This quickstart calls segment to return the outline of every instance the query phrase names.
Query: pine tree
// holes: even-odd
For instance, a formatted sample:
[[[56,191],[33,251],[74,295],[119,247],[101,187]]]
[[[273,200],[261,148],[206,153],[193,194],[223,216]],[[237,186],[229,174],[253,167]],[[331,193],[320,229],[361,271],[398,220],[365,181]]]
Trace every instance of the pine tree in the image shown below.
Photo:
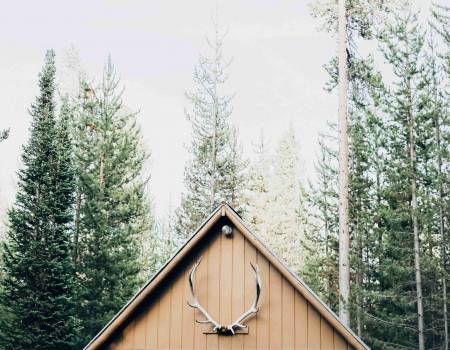
[[[349,63],[353,55],[351,51],[356,47],[356,43],[359,38],[371,39],[376,31],[377,23],[389,10],[395,1],[361,0],[350,1],[344,0],[335,1],[325,0],[313,3],[313,15],[322,19],[324,27],[327,31],[338,33],[338,64],[337,81],[339,93],[339,104],[338,108],[339,120],[339,227],[339,291],[340,295],[339,302],[339,315],[344,324],[350,325],[350,265],[349,256],[350,250],[349,215],[349,132],[348,127],[349,123],[348,116],[349,82]]]
[[[243,159],[243,150],[242,146],[239,142],[239,135],[237,127],[232,126],[230,131],[229,146],[227,160],[224,164],[223,170],[226,175],[224,176],[222,185],[224,194],[223,193],[224,198],[227,198],[230,205],[238,210],[240,214],[244,213],[247,206],[247,202],[245,197],[244,184],[247,178],[247,174],[243,171],[248,165],[248,161]]]
[[[349,197],[348,189],[349,177],[348,134],[348,64],[347,47],[348,43],[347,34],[347,11],[346,0],[339,0],[338,3],[338,67],[339,105],[338,109],[339,119],[339,215],[339,289],[340,296],[339,301],[339,315],[344,324],[350,326],[349,297],[350,299],[350,273],[349,250],[350,243],[349,230],[349,209],[348,207]]]
[[[428,142],[424,142],[418,150],[419,162],[423,164],[423,179],[421,179],[421,195],[424,208],[422,210],[421,221],[424,233],[425,281],[425,308],[430,310],[427,322],[432,325],[428,328],[428,337],[430,346],[439,346],[443,344],[443,349],[448,349],[449,345],[447,282],[449,275],[447,264],[448,244],[448,237],[446,233],[449,220],[449,201],[445,195],[450,187],[450,183],[445,171],[449,166],[450,156],[449,117],[448,90],[450,78],[446,74],[446,54],[441,52],[442,38],[445,44],[445,34],[439,28],[439,14],[435,11],[445,11],[445,8],[433,6],[424,59],[425,65],[422,75],[423,83],[423,91],[421,95],[421,101],[424,114],[422,119],[426,129]],[[446,9],[449,14],[450,9]]]
[[[375,249],[374,232],[376,228],[372,217],[377,216],[381,188],[380,187],[384,134],[383,124],[379,110],[382,99],[385,93],[381,75],[376,71],[373,57],[369,55],[364,59],[351,54],[348,59],[349,71],[348,101],[349,123],[349,211],[350,261],[350,276],[352,296],[349,300],[349,310],[355,313],[350,325],[362,336],[364,326],[362,318],[364,316],[362,312],[366,307],[364,300],[368,300],[363,284],[372,284],[371,277],[365,274],[373,274],[373,261],[371,257]],[[329,74],[330,78],[326,85],[327,90],[332,91],[338,86],[338,62],[335,57],[325,68]],[[313,198],[316,202],[321,199],[314,199],[314,197],[324,198],[325,194],[321,192],[320,186],[324,186],[323,181],[313,186]],[[312,205],[313,213],[310,215],[321,217],[315,211],[320,211],[317,205]],[[318,238],[310,237],[308,241],[317,243]],[[312,236],[318,228],[312,227]],[[316,261],[315,257],[310,257],[310,262]],[[320,166],[316,172],[320,173]],[[338,191],[337,187],[332,190]]]
[[[418,142],[425,142],[422,125],[420,121],[421,108],[418,97],[420,90],[421,52],[423,44],[423,37],[415,15],[406,10],[397,16],[395,23],[387,29],[383,37],[385,45],[384,54],[387,61],[392,67],[396,80],[386,105],[389,116],[389,166],[387,194],[386,199],[388,203],[388,214],[385,218],[389,236],[384,243],[390,243],[384,247],[385,259],[393,259],[392,264],[385,266],[390,270],[389,274],[397,276],[393,281],[391,275],[384,281],[390,284],[385,286],[390,288],[395,296],[390,312],[394,312],[391,319],[408,323],[415,319],[417,323],[417,343],[404,333],[402,338],[398,337],[397,344],[414,342],[421,350],[425,349],[424,326],[423,291],[422,281],[420,236],[418,198],[418,185],[420,174],[417,155]],[[416,307],[415,317],[411,307]]]
[[[273,241],[273,249],[283,260],[287,262],[294,271],[298,272],[303,262],[303,256],[301,244],[304,234],[306,218],[305,207],[306,198],[304,189],[300,179],[300,165],[298,144],[295,132],[291,124],[287,131],[283,134],[275,148],[273,166],[273,175],[271,183],[271,187],[269,207],[269,212],[272,218],[266,234],[269,243]]]
[[[318,158],[315,164],[316,176],[316,181],[310,185],[308,200],[308,209],[309,215],[308,228],[303,243],[305,254],[305,262],[302,269],[302,275],[307,282],[333,310],[338,311],[338,256],[339,252],[338,239],[338,190],[337,178],[338,168],[337,135],[335,126],[330,126],[329,134],[321,134],[319,140],[320,150]]]
[[[442,41],[430,37],[428,46],[423,46],[423,32],[415,18],[405,7],[381,37],[387,65],[395,74],[383,81],[372,65],[374,60],[361,58],[349,49],[349,231],[351,239],[350,270],[351,290],[350,307],[352,315],[351,325],[373,349],[426,348],[448,348],[447,292],[448,269],[446,259],[448,252],[448,197],[440,194],[448,192],[449,137],[448,120],[448,57],[445,46],[448,30],[446,9],[434,4],[432,27]],[[312,253],[307,254],[303,275],[334,308],[328,283],[337,290],[337,283],[329,277],[336,273],[336,266],[327,273],[325,257],[336,253],[324,254],[328,246],[321,232],[324,214],[316,203],[325,203],[324,183],[320,181],[312,188],[312,227],[305,243]],[[333,60],[327,68],[332,78],[326,87],[333,89],[337,83],[337,60]],[[419,318],[423,318],[422,345],[418,338]],[[419,284],[422,290],[420,299],[417,294]],[[417,266],[420,266],[420,280],[417,275]],[[422,299],[422,312],[417,302]],[[356,2],[348,2],[349,7]]]
[[[379,204],[378,199],[380,195],[380,163],[382,143],[384,136],[379,106],[379,98],[385,93],[381,75],[375,70],[373,58],[370,56],[364,59],[353,57],[350,63],[349,107],[350,123],[349,136],[350,140],[349,149],[349,221],[350,236],[352,241],[350,254],[352,289],[349,308],[354,316],[351,323],[359,336],[363,336],[366,327],[364,311],[369,307],[367,292],[373,281],[373,256],[377,246],[376,233],[377,228],[374,218],[377,214]]]
[[[55,55],[51,49],[46,55],[45,64],[39,78],[40,94],[31,108],[30,113],[33,119],[30,138],[22,153],[23,167],[19,172],[18,190],[15,204],[8,214],[10,224],[7,241],[4,246],[3,265],[4,272],[0,300],[3,313],[0,324],[0,348],[5,349],[40,349],[76,349],[76,337],[79,329],[75,311],[75,297],[74,271],[70,253],[71,226],[73,214],[74,173],[72,165],[72,149],[68,126],[67,104],[63,104],[59,121],[55,116]]]
[[[75,261],[79,278],[79,315],[83,322],[84,332],[82,339],[86,342],[100,330],[136,291],[141,281],[144,241],[151,240],[154,233],[154,222],[146,192],[147,179],[143,177],[143,168],[148,156],[142,146],[140,130],[136,125],[135,113],[130,113],[122,103],[122,91],[110,58],[105,67],[101,85],[97,88],[93,88],[83,82],[80,99],[75,109],[74,131],[76,143],[76,157],[77,187],[73,257]]]
[[[273,166],[272,160],[273,156],[269,148],[269,144],[262,131],[258,140],[258,141],[254,147],[254,156],[250,166],[247,190],[247,195],[249,204],[245,216],[247,222],[252,226],[253,232],[261,238],[268,231],[268,227],[271,219],[269,209],[271,192],[271,186],[270,182],[272,178]]]
[[[305,205],[306,201],[304,188],[300,180],[300,166],[296,136],[293,127],[291,126],[280,139],[272,155],[269,154],[263,138],[257,148],[257,158],[251,168],[249,184],[249,202],[247,216],[255,231],[273,250],[276,254],[294,270],[298,272],[303,261],[303,257],[301,240],[304,234],[306,218],[306,212]]]
[[[156,220],[153,234],[145,237],[142,244],[143,248],[143,252],[142,257],[144,266],[141,272],[145,280],[147,280],[160,270],[160,269],[175,252],[176,248],[176,243],[173,235],[174,231],[173,227],[174,221],[171,203],[169,206],[169,210],[167,216],[164,218]]]
[[[243,211],[241,198],[243,189],[245,162],[242,158],[235,129],[231,127],[229,119],[232,112],[231,97],[222,92],[228,78],[226,70],[230,63],[223,58],[223,43],[224,37],[216,23],[214,39],[208,42],[212,52],[210,56],[200,56],[198,64],[195,68],[193,78],[195,86],[195,91],[185,94],[191,106],[186,115],[192,126],[192,139],[189,151],[192,156],[185,169],[184,180],[186,191],[182,196],[181,204],[176,213],[176,222],[175,229],[179,240],[183,240],[195,231],[197,227],[223,199],[233,206],[239,212]]]
[[[360,336],[365,336],[365,312],[370,310],[370,293],[366,290],[376,286],[376,273],[374,269],[374,257],[377,247],[377,217],[381,190],[382,146],[384,138],[384,129],[379,113],[379,101],[384,91],[380,76],[373,67],[374,63],[372,58],[360,59],[353,57],[349,63],[349,113],[350,117],[349,134],[349,229],[352,244],[349,257],[351,264],[350,276],[352,292],[349,306],[354,316],[351,321],[351,325]],[[312,218],[305,244],[309,252],[306,256],[306,263],[302,272],[305,277],[318,292],[335,310],[338,290],[337,274],[338,235],[336,231],[337,205],[337,140],[336,129],[331,127],[330,133],[320,137],[321,152],[316,165],[317,180],[312,184],[310,192],[310,214]],[[328,89],[334,89],[337,84],[337,62],[333,61],[327,67],[331,79],[327,84]]]

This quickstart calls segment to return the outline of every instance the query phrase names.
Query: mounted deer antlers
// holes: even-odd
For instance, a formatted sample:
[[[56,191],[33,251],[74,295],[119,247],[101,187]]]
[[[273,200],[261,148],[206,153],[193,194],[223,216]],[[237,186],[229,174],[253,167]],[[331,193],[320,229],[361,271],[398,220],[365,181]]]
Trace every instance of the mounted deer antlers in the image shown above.
[[[195,320],[199,323],[210,324],[213,326],[213,331],[221,335],[234,335],[237,330],[247,328],[247,325],[243,324],[243,321],[249,317],[256,314],[259,310],[258,303],[261,291],[261,281],[259,272],[259,268],[256,264],[256,267],[250,263],[255,275],[256,285],[256,296],[254,301],[250,308],[245,312],[231,324],[226,326],[221,325],[211,317],[211,316],[206,310],[200,303],[195,293],[194,286],[194,282],[195,274],[196,270],[202,259],[201,256],[197,263],[193,267],[189,275],[189,284],[192,296],[192,302],[187,302],[189,306],[198,310],[205,316],[206,320]]]

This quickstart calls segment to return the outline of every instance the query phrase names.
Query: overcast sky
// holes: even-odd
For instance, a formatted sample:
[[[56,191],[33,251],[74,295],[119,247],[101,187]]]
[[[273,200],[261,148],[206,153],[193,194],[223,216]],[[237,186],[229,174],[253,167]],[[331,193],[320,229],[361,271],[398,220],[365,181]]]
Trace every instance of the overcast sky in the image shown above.
[[[1,106],[0,129],[11,127],[11,137],[0,145],[0,211],[13,202],[16,185],[16,172],[20,164],[21,145],[26,142],[30,120],[27,110],[37,93],[37,76],[42,67],[45,50],[54,47],[59,61],[72,45],[76,48],[89,75],[99,77],[109,52],[125,86],[124,103],[132,109],[140,111],[138,120],[142,128],[145,143],[152,155],[151,172],[151,192],[158,215],[166,214],[170,202],[176,207],[183,187],[183,171],[188,155],[184,145],[189,142],[190,127],[183,112],[187,105],[183,93],[192,87],[192,71],[200,53],[208,49],[205,38],[213,30],[211,18],[215,14],[216,1],[208,0],[84,1],[11,1],[1,0],[2,8],[0,16],[0,96]],[[274,143],[291,122],[297,132],[305,177],[312,176],[312,166],[317,150],[317,135],[325,128],[327,120],[334,121],[338,118],[336,97],[322,90],[327,77],[323,66],[335,52],[336,46],[335,38],[316,30],[320,24],[309,15],[309,1],[243,0],[218,1],[221,19],[230,29],[224,45],[224,55],[234,60],[229,70],[228,90],[236,93],[232,122],[238,126],[245,154],[249,154],[261,131]],[[429,0],[416,0],[419,6],[426,7]]]

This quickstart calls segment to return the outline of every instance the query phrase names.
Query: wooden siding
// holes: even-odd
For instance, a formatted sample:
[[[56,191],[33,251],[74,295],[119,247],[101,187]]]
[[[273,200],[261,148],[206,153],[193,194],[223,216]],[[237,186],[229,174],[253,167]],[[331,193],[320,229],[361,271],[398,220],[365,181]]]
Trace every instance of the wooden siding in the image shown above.
[[[211,349],[265,349],[351,350],[348,343],[320,314],[280,273],[246,238],[235,229],[232,240],[218,233],[217,226],[210,234],[209,243],[181,264],[183,268],[173,272],[169,280],[165,281],[163,289],[152,295],[152,299],[145,303],[124,327],[122,327],[102,349],[127,350]],[[249,329],[248,334],[239,334],[229,337],[202,333],[209,327],[195,322],[195,318],[202,319],[201,315],[188,306],[186,302],[190,296],[188,284],[188,275],[193,264],[200,256],[204,257],[196,272],[196,290],[200,301],[208,310],[212,316],[222,324],[229,324],[249,307],[255,296],[255,284],[250,262],[260,265],[262,288],[259,314],[247,322]]]

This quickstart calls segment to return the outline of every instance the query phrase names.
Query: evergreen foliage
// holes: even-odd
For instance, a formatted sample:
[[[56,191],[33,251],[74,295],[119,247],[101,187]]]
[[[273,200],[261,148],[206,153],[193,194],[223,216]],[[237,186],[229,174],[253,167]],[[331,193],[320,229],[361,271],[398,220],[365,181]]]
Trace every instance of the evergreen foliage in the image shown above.
[[[228,61],[223,58],[223,36],[216,25],[210,56],[201,56],[194,72],[194,90],[186,94],[189,105],[186,115],[192,126],[191,159],[185,169],[184,180],[186,187],[179,209],[164,224],[157,224],[146,191],[148,179],[142,175],[149,155],[143,148],[136,116],[123,105],[119,80],[110,59],[105,67],[101,84],[95,87],[85,79],[77,53],[72,51],[66,60],[69,75],[63,74],[62,91],[70,92],[72,99],[62,98],[60,112],[56,113],[55,92],[55,60],[53,51],[49,51],[39,80],[40,94],[31,108],[32,124],[29,141],[24,148],[15,204],[8,213],[9,225],[2,253],[0,276],[0,349],[78,349],[89,341],[133,295],[141,283],[157,271],[179,243],[191,234],[222,199],[233,205],[270,248],[308,283],[333,310],[339,310],[338,133],[333,123],[319,138],[320,150],[315,164],[316,178],[305,191],[299,160],[297,138],[291,126],[272,148],[262,136],[258,143],[247,176],[237,131],[231,124],[232,98],[226,91]],[[423,320],[423,349],[449,349],[448,298],[449,288],[450,160],[450,8],[433,2],[429,24],[424,26],[407,7],[390,14],[398,1],[347,0],[348,18],[349,214],[351,285],[350,301],[351,327],[373,349],[420,349],[420,324]],[[317,1],[313,11],[328,31],[336,31],[337,8],[335,0]],[[331,77],[325,86],[330,92],[336,89],[338,81],[338,61],[335,57],[325,68]],[[357,48],[358,39],[378,40],[379,48],[373,55],[364,56]],[[0,132],[0,142],[8,137],[8,129]],[[380,71],[377,59],[381,52],[384,68]],[[79,76],[82,80],[78,97],[75,92]]]
[[[74,111],[73,129],[75,141],[77,186],[76,193],[75,230],[72,254],[76,265],[79,285],[78,310],[84,329],[82,338],[85,343],[96,334],[129,299],[136,291],[141,282],[143,263],[143,248],[147,254],[150,248],[146,242],[152,242],[154,231],[154,222],[145,190],[147,182],[142,173],[148,155],[142,148],[140,129],[136,126],[135,113],[130,113],[123,104],[121,91],[114,67],[109,59],[105,67],[102,82],[98,88],[92,88],[87,83],[83,83],[80,97]]]
[[[198,64],[195,68],[193,78],[195,86],[194,91],[185,93],[191,107],[186,111],[186,115],[192,126],[192,140],[189,149],[192,158],[185,167],[184,180],[186,191],[182,196],[181,204],[176,213],[175,230],[179,241],[183,240],[194,232],[199,225],[221,201],[225,201],[241,213],[244,209],[243,192],[245,176],[244,171],[246,162],[242,158],[241,152],[237,138],[237,130],[230,125],[231,106],[232,96],[226,95],[223,90],[228,78],[226,70],[229,64],[224,58],[222,53],[224,36],[216,24],[214,37],[212,41],[208,41],[212,52],[210,56],[200,56]]]
[[[405,11],[396,18],[394,24],[387,27],[382,37],[384,55],[396,78],[385,95],[382,107],[385,113],[383,121],[385,128],[384,133],[385,141],[382,156],[383,165],[381,193],[377,194],[381,199],[378,209],[378,224],[374,232],[378,236],[377,247],[373,257],[378,261],[375,267],[377,277],[372,286],[370,305],[366,327],[371,330],[376,324],[376,329],[367,336],[374,347],[391,348],[418,346],[417,333],[418,314],[417,307],[417,292],[422,286],[415,278],[415,253],[413,233],[418,226],[415,221],[418,213],[414,206],[413,197],[418,195],[415,187],[419,177],[417,157],[410,158],[417,149],[416,140],[425,140],[421,128],[419,99],[415,97],[420,94],[420,58],[423,41],[415,16]],[[365,289],[359,292],[364,295]],[[412,138],[412,132],[417,138]]]
[[[310,185],[307,208],[309,212],[308,228],[303,241],[305,260],[302,269],[302,276],[308,283],[333,310],[338,310],[338,234],[338,200],[337,187],[338,159],[336,147],[337,141],[337,134],[335,126],[331,126],[328,134],[322,134],[319,139],[320,151],[315,166],[316,174],[316,181]]]
[[[303,255],[301,241],[303,237],[306,221],[306,194],[300,179],[300,165],[298,144],[294,130],[291,125],[277,143],[273,152],[268,148],[263,137],[257,146],[256,153],[257,157],[251,167],[248,185],[248,193],[249,203],[245,218],[250,222],[255,233],[264,240],[275,253],[295,271],[299,271],[303,261]]]
[[[254,148],[254,153],[253,160],[250,164],[250,167],[248,183],[248,195],[249,206],[245,216],[247,221],[252,227],[254,233],[261,237],[267,231],[270,224],[269,210],[271,193],[270,195],[273,158],[272,153],[267,140],[262,132],[261,133],[260,137]]]
[[[419,315],[423,314],[425,349],[439,348],[448,349],[448,268],[447,264],[448,246],[447,228],[449,220],[448,199],[443,193],[448,193],[449,146],[448,81],[446,34],[448,17],[445,6],[433,5],[431,26],[425,29],[407,7],[397,12],[392,22],[387,22],[379,38],[386,65],[392,70],[392,78],[381,78],[371,58],[361,59],[351,52],[349,56],[350,170],[350,232],[351,236],[352,328],[374,349],[410,349],[419,347],[418,326]],[[336,256],[337,247],[330,252],[327,237],[323,232],[328,217],[320,204],[330,202],[335,196],[337,185],[333,183],[331,192],[324,183],[324,168],[318,161],[319,179],[310,194],[313,222],[320,224],[311,226],[305,244],[309,248],[303,272],[305,278],[334,309],[337,305],[335,299],[337,287],[337,262],[332,263],[328,269],[326,262]],[[331,90],[336,86],[337,69],[335,60],[327,68],[331,78],[327,86]],[[418,284],[416,265],[418,257],[424,312],[418,310]]]
[[[72,144],[69,136],[67,103],[63,103],[60,119],[55,117],[55,53],[51,50],[46,53],[45,65],[39,77],[40,93],[30,111],[32,118],[31,135],[22,155],[23,167],[19,172],[18,190],[14,207],[8,213],[10,223],[7,240],[4,245],[2,286],[0,300],[3,316],[0,320],[0,349],[43,349],[53,350],[75,349],[79,323],[76,315],[74,269],[70,254],[70,241],[72,230],[73,209],[74,177]]]

